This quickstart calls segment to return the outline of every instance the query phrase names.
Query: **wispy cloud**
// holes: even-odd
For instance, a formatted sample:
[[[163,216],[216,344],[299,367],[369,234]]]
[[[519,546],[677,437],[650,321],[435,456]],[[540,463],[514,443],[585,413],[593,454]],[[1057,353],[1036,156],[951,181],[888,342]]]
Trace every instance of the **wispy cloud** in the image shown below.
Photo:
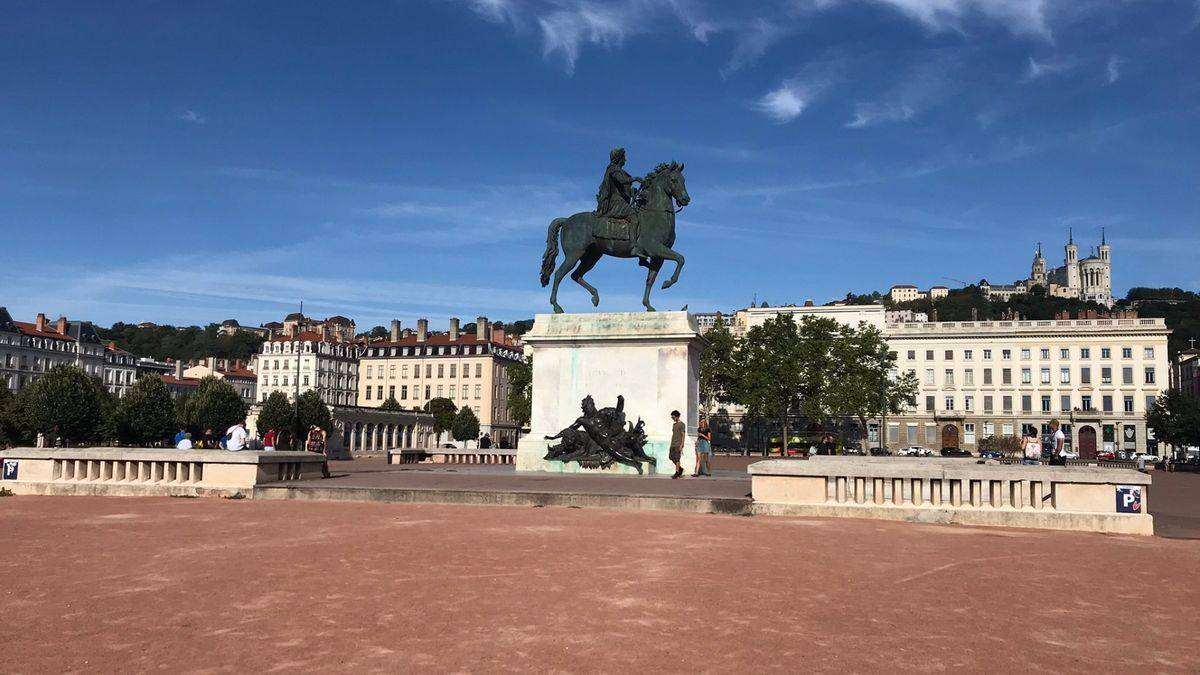
[[[1120,68],[1125,60],[1115,55],[1111,55],[1106,64],[1106,82],[1111,85],[1117,82],[1121,76]]]
[[[186,122],[198,125],[205,125],[208,121],[207,117],[191,109],[188,109],[181,112],[177,115],[177,119]]]
[[[800,116],[809,105],[810,97],[810,92],[806,85],[793,81],[783,83],[775,89],[766,93],[754,103],[754,107],[778,123],[785,123],[790,122]]]
[[[786,29],[780,24],[771,22],[764,18],[756,18],[739,27],[736,32],[736,39],[734,51],[729,61],[720,71],[722,77],[727,78],[750,63],[762,57],[771,46],[783,38],[787,33]]]
[[[560,9],[538,18],[543,40],[543,54],[548,57],[557,54],[562,57],[568,72],[573,72],[582,44],[593,44],[609,48],[620,45],[629,34],[636,31],[638,24],[630,20],[628,15],[621,6],[579,2],[565,5]]]
[[[1068,59],[1061,57],[1040,61],[1031,56],[1028,60],[1024,76],[1022,82],[1030,82],[1065,72],[1074,67],[1074,62]]]
[[[977,17],[1001,24],[1014,34],[1035,37],[1047,40],[1051,39],[1052,35],[1047,19],[1048,0],[871,0],[876,3],[892,7],[934,31],[941,32],[947,31],[964,32],[964,23],[968,18]]]
[[[861,102],[856,104],[854,117],[844,125],[849,128],[862,128],[888,122],[911,120],[915,113],[914,108],[904,103],[894,102],[879,102],[867,103]]]

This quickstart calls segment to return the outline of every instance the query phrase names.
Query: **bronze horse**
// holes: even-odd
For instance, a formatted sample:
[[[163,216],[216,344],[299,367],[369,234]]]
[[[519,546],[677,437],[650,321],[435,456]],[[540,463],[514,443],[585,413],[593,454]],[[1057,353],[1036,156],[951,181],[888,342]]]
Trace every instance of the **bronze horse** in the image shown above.
[[[564,311],[556,300],[560,282],[569,272],[574,281],[590,292],[594,307],[599,305],[598,290],[582,278],[605,255],[621,258],[637,258],[633,251],[635,240],[649,260],[640,263],[648,268],[643,304],[647,311],[655,311],[649,301],[652,286],[665,260],[673,260],[676,264],[673,275],[661,285],[664,290],[677,282],[684,263],[684,256],[671,248],[676,239],[675,224],[676,204],[681,208],[690,202],[683,174],[684,165],[673,162],[661,164],[646,176],[638,195],[633,221],[615,221],[597,216],[592,212],[581,212],[565,218],[557,218],[549,225],[546,248],[541,269],[541,285],[548,286],[553,275],[553,284],[550,300],[556,314]],[[560,238],[564,257],[562,264],[555,270]]]

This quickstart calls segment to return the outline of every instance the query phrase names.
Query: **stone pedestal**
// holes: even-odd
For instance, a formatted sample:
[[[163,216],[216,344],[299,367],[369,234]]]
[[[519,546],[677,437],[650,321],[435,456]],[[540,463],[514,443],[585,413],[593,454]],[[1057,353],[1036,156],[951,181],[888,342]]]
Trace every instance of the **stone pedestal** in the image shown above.
[[[633,468],[617,464],[605,470],[581,468],[579,464],[543,460],[548,443],[544,436],[553,435],[574,422],[581,415],[580,402],[590,393],[599,409],[616,405],[618,394],[625,397],[624,411],[629,422],[644,420],[647,435],[646,454],[657,459],[657,469],[646,474],[670,474],[675,470],[668,457],[672,423],[669,413],[678,409],[687,427],[682,463],[687,474],[695,470],[694,446],[698,421],[698,391],[699,357],[705,343],[694,321],[687,312],[630,313],[538,314],[532,330],[522,337],[532,350],[533,368],[531,432],[519,441],[516,470],[567,473],[637,473]]]

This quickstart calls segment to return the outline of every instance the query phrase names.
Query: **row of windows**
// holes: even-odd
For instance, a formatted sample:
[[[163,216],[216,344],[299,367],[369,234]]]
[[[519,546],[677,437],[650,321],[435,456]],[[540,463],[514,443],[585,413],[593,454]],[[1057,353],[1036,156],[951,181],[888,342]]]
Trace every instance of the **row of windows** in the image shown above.
[[[1040,398],[1039,412],[1053,412],[1053,397],[1049,395],[1027,395],[1020,395],[1021,412],[1034,412],[1035,396]],[[956,407],[961,400],[963,412],[976,412],[976,396],[966,395],[961,398],[954,396],[944,396],[942,411],[955,411],[961,409]],[[1114,412],[1115,397],[1111,395],[1099,396],[1100,412]],[[1096,401],[1092,395],[1080,395],[1079,411],[1094,411]],[[1123,413],[1135,413],[1135,395],[1124,395],[1121,402]],[[1073,399],[1071,395],[1060,395],[1058,403],[1060,412],[1072,412]],[[1014,400],[1013,396],[1000,396],[1001,412],[1012,412]],[[982,396],[983,413],[994,412],[995,396]],[[936,397],[931,395],[925,397],[925,412],[936,412]],[[1145,410],[1150,410],[1155,404],[1157,396],[1149,395],[1145,397]]]
[[[1072,368],[1067,366],[1058,367],[1057,378],[1058,384],[1072,384]],[[1086,385],[1093,384],[1093,369],[1089,366],[1079,367],[1079,384]],[[1041,367],[1038,372],[1038,383],[1051,385],[1054,375],[1051,367]],[[1099,384],[1113,384],[1113,367],[1104,366],[1099,369]],[[945,369],[940,384],[944,386],[956,386],[956,369]],[[976,384],[975,370],[968,367],[962,371],[962,386],[972,386]],[[1152,366],[1143,367],[1143,383],[1150,385],[1156,384],[1156,369]],[[1128,385],[1134,384],[1134,367],[1122,367],[1121,372],[1121,384]],[[938,385],[935,368],[925,368],[923,383],[930,386]],[[1020,371],[1020,384],[1033,384],[1033,368],[1023,367]],[[1009,385],[1013,383],[1013,368],[1001,368],[1000,373],[1000,384]],[[993,385],[993,368],[983,368],[981,372],[983,385]]]
[[[457,378],[459,371],[457,363],[437,363],[435,372],[434,364],[424,364],[424,378],[433,378],[436,371],[436,378],[445,378],[448,370],[448,377],[452,379]],[[388,378],[395,378],[398,372],[401,379],[408,379],[410,371],[408,364],[402,364],[398,369],[396,364],[388,364],[387,369]],[[367,365],[364,371],[365,375],[364,379],[382,379],[385,374],[385,367],[382,363],[376,366]],[[471,363],[462,364],[461,374],[463,378],[471,378]],[[414,364],[412,368],[412,377],[419,380],[422,375],[422,369],[420,364]],[[474,378],[482,378],[483,363],[474,363]]]
[[[261,359],[260,362],[262,371],[276,371],[280,370],[289,371],[294,371],[296,368],[296,364],[290,362],[289,358],[282,361],[278,359]],[[336,372],[353,374],[357,373],[358,364],[351,362],[333,362],[330,368],[330,360],[323,360],[319,365],[321,370],[331,370]],[[311,366],[312,363],[311,359],[305,359],[300,363],[304,366]]]
[[[332,387],[339,389],[357,389],[356,385],[353,379],[345,376],[337,376],[336,379],[326,374],[322,374],[319,378],[319,386],[323,388]],[[270,376],[263,375],[263,385],[278,386],[286,387],[296,382],[295,378],[289,379],[289,375],[284,374],[282,377],[278,375]],[[306,374],[299,377],[300,385],[306,387],[310,386],[311,380],[311,376]]]
[[[378,385],[374,387],[368,386],[364,388],[365,400],[372,400],[372,392],[374,391],[375,400],[383,401],[394,397],[397,401],[408,401],[410,389],[408,385],[399,385],[399,396],[397,396],[397,386],[387,386],[388,396],[384,397],[384,385]],[[448,398],[456,401],[460,390],[457,385],[448,385]],[[413,385],[411,391],[414,400],[420,400],[421,385]],[[479,400],[482,394],[482,387],[477,383],[474,387],[474,399]],[[470,390],[469,385],[462,385],[461,394],[464,399],[470,398]],[[432,398],[431,394],[434,390],[432,385],[424,385],[425,399]],[[442,397],[446,394],[443,385],[436,385],[436,397]]]
[[[298,352],[305,354],[314,354],[313,344],[318,345],[314,353],[347,358],[355,358],[359,356],[358,347],[346,345],[336,345],[325,342],[314,343],[310,342],[297,343],[292,341],[284,342],[264,342],[262,354],[294,354]]]
[[[388,347],[373,347],[366,350],[365,356],[381,357],[452,356],[483,355],[489,353],[504,359],[516,360],[520,358],[520,354],[514,350],[501,348],[485,344],[468,345],[413,346],[401,347],[396,346]]]
[[[1092,347],[1081,347],[1079,351],[1079,359],[1092,359]],[[1050,360],[1053,349],[1048,347],[1041,347],[1038,354],[1042,360]],[[1099,348],[1099,359],[1112,359],[1112,349],[1107,347]],[[1134,351],[1133,347],[1122,347],[1120,350],[1122,359],[1132,359]],[[1142,351],[1143,359],[1153,359],[1155,355],[1155,347],[1144,347]],[[1000,349],[1000,360],[1012,360],[1014,349]],[[1023,348],[1019,350],[1021,360],[1032,360],[1032,348]],[[1057,350],[1059,359],[1071,359],[1071,349],[1064,347]],[[962,353],[963,360],[974,360],[974,349],[964,349]],[[982,360],[992,360],[994,349],[982,349]],[[924,350],[924,360],[935,360],[936,350]],[[944,360],[951,361],[955,359],[955,350],[944,350]],[[916,360],[918,350],[907,350],[907,360]]]

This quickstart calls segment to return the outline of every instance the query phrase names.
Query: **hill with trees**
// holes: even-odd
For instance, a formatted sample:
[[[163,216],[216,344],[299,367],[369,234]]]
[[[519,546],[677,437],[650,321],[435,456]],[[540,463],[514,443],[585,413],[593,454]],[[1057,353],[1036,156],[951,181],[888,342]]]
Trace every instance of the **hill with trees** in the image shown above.
[[[140,327],[135,324],[116,322],[109,328],[96,327],[99,337],[106,342],[113,341],[121,348],[133,354],[161,360],[167,359],[188,361],[197,360],[211,356],[219,358],[246,360],[259,351],[263,341],[262,337],[253,333],[241,332],[231,335],[221,334],[217,324],[211,324],[203,328],[197,326],[177,327],[168,325]]]

